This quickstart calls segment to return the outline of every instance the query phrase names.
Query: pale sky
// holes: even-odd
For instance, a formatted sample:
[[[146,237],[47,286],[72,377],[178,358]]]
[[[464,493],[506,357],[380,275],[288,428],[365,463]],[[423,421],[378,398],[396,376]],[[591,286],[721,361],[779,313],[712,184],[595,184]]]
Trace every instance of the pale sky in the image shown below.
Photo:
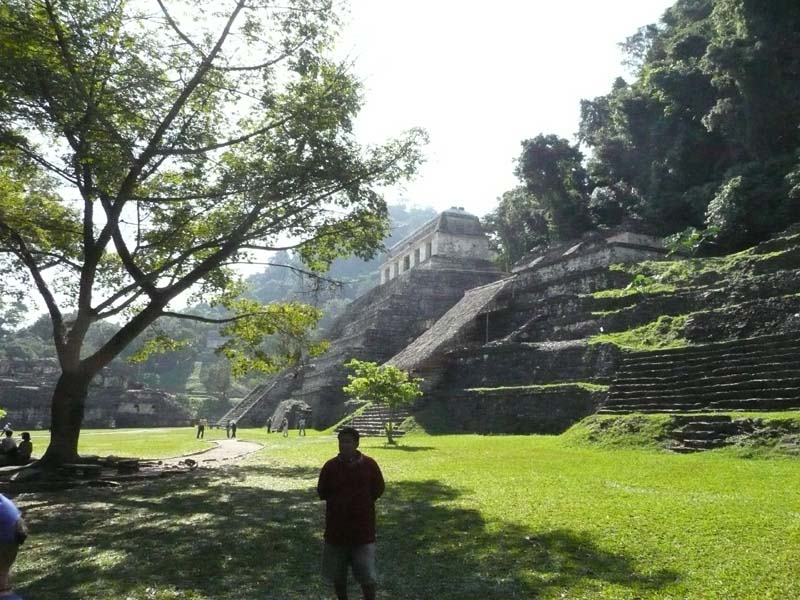
[[[673,0],[496,0],[487,3],[470,0],[350,0],[350,13],[337,50],[355,61],[354,73],[365,83],[366,103],[357,123],[357,134],[363,143],[377,143],[415,125],[426,129],[432,139],[426,150],[428,159],[415,180],[403,189],[388,190],[386,196],[390,202],[433,207],[440,211],[455,205],[481,216],[492,210],[501,194],[519,183],[513,175],[513,160],[520,154],[520,142],[541,133],[554,133],[572,140],[578,127],[580,99],[607,94],[616,76],[630,78],[621,64],[622,55],[617,44],[646,24],[656,22]]]

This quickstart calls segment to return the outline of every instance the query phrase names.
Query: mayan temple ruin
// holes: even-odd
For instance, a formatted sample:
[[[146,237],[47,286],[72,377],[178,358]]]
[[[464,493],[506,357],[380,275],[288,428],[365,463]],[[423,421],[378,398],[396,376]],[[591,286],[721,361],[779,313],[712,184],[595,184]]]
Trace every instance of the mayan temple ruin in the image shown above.
[[[494,433],[557,433],[595,412],[689,412],[716,409],[769,410],[800,407],[800,382],[797,378],[800,316],[800,234],[790,231],[722,263],[719,268],[695,274],[651,294],[637,291],[634,264],[684,264],[679,257],[668,256],[660,240],[630,227],[617,231],[597,232],[526,257],[504,274],[491,265],[487,241],[476,218],[458,209],[446,211],[391,248],[381,267],[381,284],[352,303],[330,329],[331,349],[323,356],[269,380],[225,416],[255,425],[287,415],[292,425],[301,413],[318,428],[328,427],[357,408],[346,404],[341,388],[347,382],[343,363],[352,358],[390,363],[424,379],[425,396],[413,408],[417,421],[432,429]],[[631,352],[610,337],[664,323],[678,323],[688,348],[650,352]],[[355,422],[369,430],[369,411]]]
[[[346,383],[346,371],[342,364],[351,358],[384,362],[400,351],[430,327],[471,289],[500,279],[503,275],[491,261],[492,255],[478,218],[456,207],[442,213],[390,248],[381,269],[381,284],[351,303],[326,333],[331,346],[324,355],[277,376],[255,390],[221,419],[220,424],[231,418],[245,424],[263,424],[270,415],[274,422],[280,422],[286,413],[293,425],[299,413],[310,414],[314,428],[325,428],[348,414],[341,389]]]

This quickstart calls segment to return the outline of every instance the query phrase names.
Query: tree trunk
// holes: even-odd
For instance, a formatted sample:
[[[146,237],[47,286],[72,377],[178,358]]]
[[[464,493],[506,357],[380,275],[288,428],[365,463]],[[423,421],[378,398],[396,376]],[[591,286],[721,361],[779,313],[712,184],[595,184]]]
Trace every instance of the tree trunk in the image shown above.
[[[78,461],[78,442],[84,413],[85,403],[91,376],[86,374],[62,373],[55,387],[51,404],[51,440],[46,452],[41,461],[44,466],[48,467]]]

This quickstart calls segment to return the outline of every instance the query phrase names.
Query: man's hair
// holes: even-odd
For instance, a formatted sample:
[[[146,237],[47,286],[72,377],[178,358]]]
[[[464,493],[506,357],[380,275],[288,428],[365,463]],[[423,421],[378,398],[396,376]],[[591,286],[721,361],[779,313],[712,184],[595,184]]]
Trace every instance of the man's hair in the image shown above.
[[[360,435],[357,429],[353,427],[347,426],[344,427],[338,432],[337,439],[341,439],[343,436],[348,435],[352,437],[358,446],[360,439]]]

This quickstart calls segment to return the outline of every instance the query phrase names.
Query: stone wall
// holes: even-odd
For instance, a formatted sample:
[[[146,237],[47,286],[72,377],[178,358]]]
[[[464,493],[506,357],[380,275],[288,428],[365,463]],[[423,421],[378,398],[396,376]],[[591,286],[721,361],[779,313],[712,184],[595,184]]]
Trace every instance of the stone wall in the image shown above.
[[[618,347],[610,344],[589,344],[582,340],[558,343],[514,343],[492,344],[477,348],[464,348],[447,354],[446,375],[442,385],[443,389],[485,388],[570,382],[591,382],[603,384],[610,383],[616,371],[621,353]]]
[[[342,364],[353,358],[378,362],[383,362],[398,352],[428,328],[463,296],[466,290],[497,280],[502,273],[485,265],[483,270],[474,270],[474,263],[449,259],[443,269],[413,269],[381,286],[375,288],[349,305],[341,317],[335,321],[329,332],[330,348],[325,354],[303,364],[301,382],[298,387],[287,392],[287,396],[307,403],[313,411],[313,427],[318,428],[328,427],[346,415],[345,397],[341,389],[347,382],[347,371]],[[467,268],[457,268],[466,264]]]
[[[87,428],[130,427],[166,427],[187,426],[191,424],[191,417],[187,410],[175,400],[172,395],[158,390],[142,389],[103,388],[92,385],[89,390],[85,407],[83,426]],[[6,419],[11,422],[16,429],[26,428],[31,429],[46,428],[50,426],[51,399],[55,383],[36,385],[19,385],[13,380],[5,379],[0,382],[0,406],[7,411]]]
[[[557,389],[511,389],[480,392],[461,391],[447,396],[442,402],[448,419],[447,429],[455,431],[486,434],[498,433],[507,434],[560,434],[576,422],[595,412],[606,394],[601,392],[591,392],[576,386],[565,386]],[[418,419],[425,427],[425,410],[419,413]]]
[[[603,331],[602,317],[593,314],[591,293],[602,288],[625,286],[632,279],[629,274],[608,268],[613,264],[664,258],[665,251],[653,237],[623,234],[591,235],[583,240],[551,249],[516,266],[513,274],[494,295],[488,294],[484,304],[474,308],[468,295],[418,340],[390,360],[425,380],[424,387],[429,402],[439,403],[451,417],[454,427],[469,431],[518,432],[555,432],[593,412],[604,394],[571,385],[566,388],[535,388],[531,386],[578,383],[609,384],[613,378],[622,353],[617,346],[606,344],[589,344],[585,338]],[[526,386],[527,391],[508,391],[509,386]],[[488,388],[482,393],[471,392],[472,388]],[[457,323],[458,327],[441,327],[448,322]],[[423,347],[436,348],[436,352],[423,352]],[[441,339],[428,340],[435,332]]]

